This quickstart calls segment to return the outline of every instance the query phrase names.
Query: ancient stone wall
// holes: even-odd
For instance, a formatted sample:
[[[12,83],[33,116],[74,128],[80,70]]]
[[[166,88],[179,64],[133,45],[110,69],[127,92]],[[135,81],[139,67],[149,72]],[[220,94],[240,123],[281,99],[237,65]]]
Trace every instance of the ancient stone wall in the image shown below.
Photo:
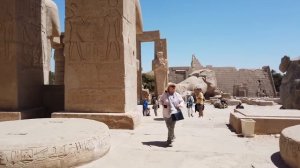
[[[88,112],[99,112],[122,113],[135,110],[136,105],[137,95],[131,93],[136,93],[137,78],[136,51],[136,10],[131,10],[136,8],[136,1],[120,0],[104,0],[92,1],[88,3],[84,1],[74,0],[66,0],[66,29],[65,40],[66,44],[65,51],[66,56],[65,87],[65,111]]]
[[[2,0],[0,8],[0,82],[0,110],[12,110],[27,109],[41,106],[41,91],[43,83],[43,74],[42,57],[43,49],[42,45],[41,22],[41,9],[45,7],[44,1],[28,0],[24,1],[16,0]]]
[[[241,85],[245,84],[248,88],[248,97],[252,97],[261,96],[257,94],[265,92],[266,96],[274,96],[277,94],[274,91],[273,87],[274,85],[267,71],[263,69],[256,69],[252,70],[248,69],[243,69],[237,70],[236,68],[232,67],[211,67],[208,69],[214,70],[216,74],[218,83],[218,88],[219,88],[224,92],[230,93],[233,95],[235,85]]]

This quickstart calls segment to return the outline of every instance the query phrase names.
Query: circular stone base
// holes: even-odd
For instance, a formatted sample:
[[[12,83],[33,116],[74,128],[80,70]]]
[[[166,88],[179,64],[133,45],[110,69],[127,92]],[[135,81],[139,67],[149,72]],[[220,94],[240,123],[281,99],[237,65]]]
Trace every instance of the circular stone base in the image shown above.
[[[43,167],[52,168],[71,167],[80,165],[98,159],[106,154],[110,148],[110,140],[109,129],[105,124],[91,120],[81,119],[37,119],[35,120],[27,120],[3,122],[0,123],[0,168],[7,167],[18,168],[16,167],[41,168]]]
[[[280,153],[283,160],[292,168],[300,168],[300,125],[296,126],[295,126],[284,129],[281,134],[280,141]]]

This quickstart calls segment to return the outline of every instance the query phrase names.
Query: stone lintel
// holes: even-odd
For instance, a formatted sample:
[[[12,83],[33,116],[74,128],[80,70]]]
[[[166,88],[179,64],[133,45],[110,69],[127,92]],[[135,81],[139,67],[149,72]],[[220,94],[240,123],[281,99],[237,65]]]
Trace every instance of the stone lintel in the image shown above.
[[[138,34],[137,37],[137,41],[142,42],[152,42],[156,41],[160,39],[160,31],[158,30],[154,31],[147,31],[142,33],[144,34]]]
[[[52,113],[52,118],[80,118],[89,119],[105,123],[111,129],[126,129],[133,130],[140,124],[141,120],[142,117],[140,113],[136,112],[126,113],[91,113],[63,112],[54,112],[56,113]]]

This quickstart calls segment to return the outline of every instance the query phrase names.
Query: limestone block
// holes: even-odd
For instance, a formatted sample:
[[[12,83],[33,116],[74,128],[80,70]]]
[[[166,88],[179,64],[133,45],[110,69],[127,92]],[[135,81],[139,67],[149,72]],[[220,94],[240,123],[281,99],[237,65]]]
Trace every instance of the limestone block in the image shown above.
[[[141,122],[142,114],[141,112],[121,113],[82,113],[62,112],[58,112],[56,113],[52,113],[52,118],[83,118],[97,121],[105,123],[111,129],[128,129],[132,130],[136,128]]]
[[[241,103],[243,103],[239,100],[233,99],[230,99],[226,100],[226,101],[229,106],[236,106],[240,104]]]
[[[300,129],[300,125],[296,126],[295,126],[284,129],[281,134],[280,139],[280,153],[282,158],[285,162],[288,165],[292,168],[300,168],[300,133],[299,135]]]
[[[21,112],[0,112],[0,121],[10,121],[17,120],[21,120]]]
[[[35,120],[25,120],[4,122],[0,123],[0,168],[9,167],[13,168],[26,167],[34,168],[49,167],[54,168],[73,167],[99,159],[109,151],[110,147],[110,136],[108,127],[102,123],[90,120],[82,119],[39,119]]]
[[[231,99],[231,94],[229,93],[223,93],[221,94],[222,98],[227,99]]]

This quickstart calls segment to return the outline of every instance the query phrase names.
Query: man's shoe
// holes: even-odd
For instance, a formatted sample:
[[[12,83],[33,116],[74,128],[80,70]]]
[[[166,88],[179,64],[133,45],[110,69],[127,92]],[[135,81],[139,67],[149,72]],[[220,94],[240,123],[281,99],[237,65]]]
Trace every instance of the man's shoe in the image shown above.
[[[169,140],[166,142],[166,146],[169,147],[173,147],[172,143],[173,142]]]

